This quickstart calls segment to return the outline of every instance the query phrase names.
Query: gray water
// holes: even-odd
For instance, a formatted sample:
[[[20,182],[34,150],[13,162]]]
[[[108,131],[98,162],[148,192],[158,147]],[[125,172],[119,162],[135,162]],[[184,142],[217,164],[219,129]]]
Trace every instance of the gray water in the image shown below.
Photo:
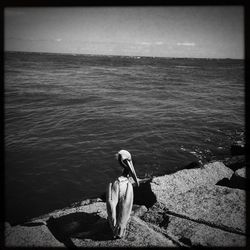
[[[5,149],[6,215],[9,220],[21,220],[69,205],[73,202],[98,195],[103,192],[108,181],[122,172],[114,156],[119,149],[127,149],[132,155],[138,178],[171,173],[183,168],[192,161],[206,162],[212,159],[219,159],[229,155],[229,149],[232,142],[242,137],[244,129],[244,60],[147,58],[108,56],[75,55],[35,53],[9,53],[5,54],[5,94]]]

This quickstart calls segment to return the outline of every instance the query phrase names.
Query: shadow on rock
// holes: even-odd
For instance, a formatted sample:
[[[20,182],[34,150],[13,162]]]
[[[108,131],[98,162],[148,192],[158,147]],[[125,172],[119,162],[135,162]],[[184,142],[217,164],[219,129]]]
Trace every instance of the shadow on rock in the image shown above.
[[[246,179],[239,176],[233,175],[230,179],[226,178],[224,178],[218,182],[217,181],[216,185],[223,186],[231,188],[235,188],[245,190],[250,191],[250,188],[247,184]]]
[[[90,214],[88,213],[80,212],[78,213],[74,213],[63,216],[56,218],[51,217],[47,222],[47,226],[56,239],[65,244],[66,247],[76,247],[70,238],[86,239],[103,240],[108,240],[112,239],[112,233],[108,224],[108,221],[95,213]]]

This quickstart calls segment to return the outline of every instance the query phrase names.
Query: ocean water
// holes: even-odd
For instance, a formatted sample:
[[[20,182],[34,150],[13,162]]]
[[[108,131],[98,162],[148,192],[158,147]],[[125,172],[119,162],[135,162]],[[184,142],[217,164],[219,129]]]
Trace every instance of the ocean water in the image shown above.
[[[114,156],[121,149],[126,149],[131,152],[137,174],[141,178],[173,173],[195,160],[204,163],[213,159],[221,159],[229,154],[230,144],[244,136],[245,111],[244,106],[244,61],[227,59],[185,59],[80,55],[37,53],[6,52],[4,69],[5,153],[5,177],[6,219],[13,222],[30,218],[90,197],[94,197],[105,191],[106,183],[119,174],[121,170]]]

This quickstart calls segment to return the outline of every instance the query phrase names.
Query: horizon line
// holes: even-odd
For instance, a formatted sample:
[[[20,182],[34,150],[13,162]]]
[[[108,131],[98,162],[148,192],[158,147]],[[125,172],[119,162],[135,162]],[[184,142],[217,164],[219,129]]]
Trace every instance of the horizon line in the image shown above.
[[[99,54],[83,53],[65,52],[53,52],[35,51],[26,51],[8,50],[4,50],[4,54],[5,52],[10,53],[35,53],[54,54],[64,54],[78,56],[82,55],[99,56],[109,56],[128,57],[135,57],[139,58],[143,57],[150,58],[156,58],[181,59],[198,59],[215,60],[245,60],[245,58],[232,58],[226,57],[222,58],[204,57],[183,57],[165,56],[151,56],[133,55],[128,55],[110,54]]]

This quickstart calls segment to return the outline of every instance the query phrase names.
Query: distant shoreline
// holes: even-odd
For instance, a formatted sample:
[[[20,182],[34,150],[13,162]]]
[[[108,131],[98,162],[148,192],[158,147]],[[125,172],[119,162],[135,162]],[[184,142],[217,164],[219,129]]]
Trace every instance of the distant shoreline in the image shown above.
[[[71,53],[67,53],[49,52],[40,52],[36,51],[32,52],[26,51],[4,51],[4,53],[14,53],[33,54],[37,54],[62,55],[84,56],[99,57],[105,57],[103,56],[112,57],[119,57],[135,59],[145,58],[156,59],[178,60],[187,60],[185,59],[192,60],[210,60],[229,61],[243,61],[246,59],[234,58],[203,58],[175,57],[153,57],[147,56],[133,55],[118,55],[92,54]]]

